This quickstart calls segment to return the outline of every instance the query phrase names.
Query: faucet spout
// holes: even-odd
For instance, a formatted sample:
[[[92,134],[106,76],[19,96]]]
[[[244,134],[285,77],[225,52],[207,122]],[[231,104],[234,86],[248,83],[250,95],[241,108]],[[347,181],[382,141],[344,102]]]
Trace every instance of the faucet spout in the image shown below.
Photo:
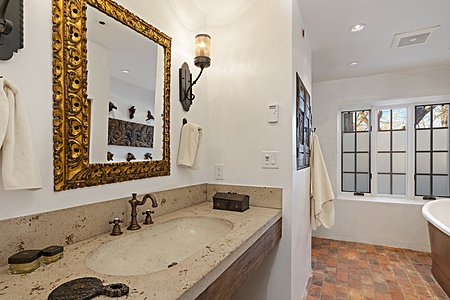
[[[152,202],[152,207],[155,208],[159,205],[158,204],[155,197],[151,194],[148,194],[144,195],[144,197],[142,201],[144,201],[144,204],[149,197]]]
[[[132,200],[131,198],[128,202],[130,203],[131,207],[131,220],[130,225],[126,228],[129,230],[136,230],[141,228],[137,221],[137,206],[144,205],[146,202],[148,197],[144,197],[141,201],[137,200],[137,194],[135,193],[132,194]]]

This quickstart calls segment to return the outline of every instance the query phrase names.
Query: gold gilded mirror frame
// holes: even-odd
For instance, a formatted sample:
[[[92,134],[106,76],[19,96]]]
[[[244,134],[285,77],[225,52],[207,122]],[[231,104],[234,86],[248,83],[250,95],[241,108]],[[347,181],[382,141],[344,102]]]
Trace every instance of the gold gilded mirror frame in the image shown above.
[[[170,175],[170,136],[169,132],[170,112],[170,80],[171,58],[171,38],[112,0],[53,0],[53,122],[54,156],[54,190],[58,191],[152,177]],[[162,160],[150,161],[106,163],[89,163],[89,106],[87,96],[87,59],[86,16],[87,4],[92,6],[155,42],[164,48],[164,84],[163,107],[163,151]]]

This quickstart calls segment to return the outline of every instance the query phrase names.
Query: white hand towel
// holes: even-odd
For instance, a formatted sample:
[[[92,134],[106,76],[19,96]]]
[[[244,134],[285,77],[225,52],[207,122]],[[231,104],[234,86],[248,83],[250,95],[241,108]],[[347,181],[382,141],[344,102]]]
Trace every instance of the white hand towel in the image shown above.
[[[0,149],[2,153],[2,171],[4,190],[33,189],[42,188],[42,180],[37,160],[32,145],[30,128],[28,122],[25,109],[21,101],[18,89],[4,78],[0,78]]]
[[[321,150],[318,137],[314,132],[311,141],[311,178],[310,182],[311,192],[311,226],[314,231],[322,224],[326,228],[330,228],[334,225],[335,219],[334,202],[333,204],[334,196],[331,184]]]
[[[177,164],[183,166],[190,167],[193,169],[197,169],[199,166],[199,160],[200,146],[202,138],[202,129],[198,124],[188,123],[182,126],[180,142],[179,148]]]

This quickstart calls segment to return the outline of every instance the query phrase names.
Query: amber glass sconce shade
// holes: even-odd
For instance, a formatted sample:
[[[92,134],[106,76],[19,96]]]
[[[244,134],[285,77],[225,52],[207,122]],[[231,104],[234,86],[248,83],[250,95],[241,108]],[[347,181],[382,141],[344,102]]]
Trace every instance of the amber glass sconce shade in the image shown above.
[[[211,39],[210,35],[204,34],[198,34],[195,38],[195,53],[194,64],[201,69],[199,74],[196,79],[192,82],[192,75],[189,69],[189,66],[185,61],[179,71],[179,81],[180,101],[185,111],[189,111],[195,96],[192,92],[192,88],[197,82],[201,76],[204,69],[209,67],[211,63],[210,53]]]

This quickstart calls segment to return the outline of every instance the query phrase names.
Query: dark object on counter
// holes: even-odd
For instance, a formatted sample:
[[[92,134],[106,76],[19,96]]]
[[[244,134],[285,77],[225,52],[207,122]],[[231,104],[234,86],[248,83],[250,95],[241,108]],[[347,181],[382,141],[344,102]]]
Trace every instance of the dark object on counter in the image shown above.
[[[129,287],[123,283],[112,284],[104,286],[102,280],[94,277],[85,277],[72,280],[61,285],[52,291],[48,296],[48,300],[85,300],[92,299],[98,296],[103,295],[110,297],[120,297],[125,296],[129,294]]]
[[[221,193],[217,192],[213,197],[213,209],[217,209],[243,212],[249,208],[249,196],[241,194],[228,192],[229,193]]]
[[[62,246],[50,246],[42,250],[42,262],[45,264],[49,264],[57,261],[63,257],[64,247]]]
[[[111,236],[117,236],[122,234],[122,232],[119,224],[124,222],[123,219],[116,218],[113,220],[109,221],[109,224],[114,224],[112,231]]]
[[[17,253],[8,258],[9,270],[9,274],[18,274],[29,273],[39,268],[42,254],[42,250],[26,250]]]

